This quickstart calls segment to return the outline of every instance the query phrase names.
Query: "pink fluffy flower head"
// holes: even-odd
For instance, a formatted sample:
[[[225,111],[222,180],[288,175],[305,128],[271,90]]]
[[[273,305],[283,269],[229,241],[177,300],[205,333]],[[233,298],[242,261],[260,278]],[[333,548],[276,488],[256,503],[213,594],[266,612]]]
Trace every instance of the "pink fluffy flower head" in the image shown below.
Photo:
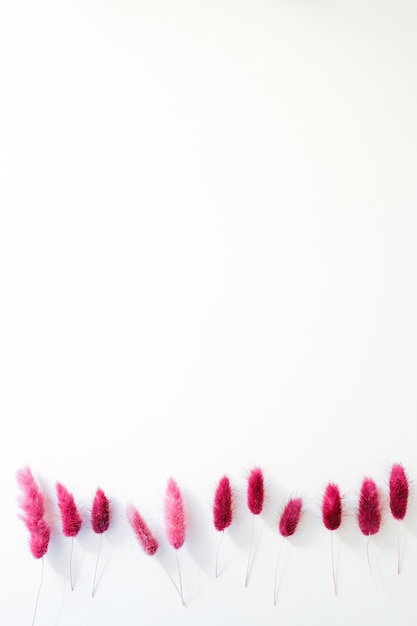
[[[247,502],[249,510],[255,515],[259,515],[262,511],[264,502],[264,479],[262,470],[257,467],[252,469],[249,475],[247,490]]]
[[[38,522],[37,530],[31,533],[30,538],[30,547],[32,554],[34,558],[39,559],[43,557],[46,553],[48,549],[49,544],[51,535],[51,530],[50,526],[47,522],[43,519]]]
[[[91,522],[93,531],[98,534],[101,534],[108,530],[110,523],[111,512],[110,503],[103,490],[99,488],[97,489],[93,503],[91,514]]]
[[[219,481],[215,494],[213,509],[213,520],[216,530],[222,531],[232,523],[233,512],[232,507],[232,492],[229,479],[226,475]]]
[[[127,518],[140,544],[146,554],[152,556],[158,551],[158,542],[147,525],[145,521],[138,511],[132,506],[127,507]]]
[[[279,530],[280,534],[284,537],[288,537],[294,534],[300,520],[302,511],[302,498],[291,498],[288,502],[284,508],[280,518],[279,525]]]
[[[70,537],[76,537],[80,530],[82,525],[82,519],[77,508],[73,495],[61,483],[57,482],[56,485],[56,490],[61,517],[63,536]]]
[[[177,549],[181,548],[184,543],[186,534],[186,530],[185,513],[182,495],[180,490],[176,482],[172,477],[168,480],[165,498],[165,521],[166,533],[169,544],[174,548]]]
[[[379,492],[375,482],[369,478],[365,478],[362,483],[359,501],[358,514],[358,521],[361,532],[365,535],[369,536],[377,533],[380,527],[382,518]]]
[[[51,529],[49,524],[44,518],[45,500],[44,495],[39,488],[29,467],[27,466],[18,471],[16,476],[18,484],[22,492],[19,503],[23,513],[21,517],[27,528],[30,533],[30,548],[33,556],[37,559],[42,558],[47,551],[49,544],[51,533]]]
[[[37,484],[29,467],[27,466],[18,471],[16,476],[18,484],[22,492],[19,503],[23,513],[20,517],[23,521],[30,532],[35,532],[39,523],[43,518],[44,514],[44,496]]]
[[[325,490],[322,503],[322,517],[324,525],[327,529],[332,531],[337,529],[340,527],[342,519],[342,502],[339,487],[335,484],[329,483]]]
[[[406,514],[407,510],[409,491],[409,483],[404,468],[399,464],[394,464],[391,469],[389,484],[390,502],[390,509],[394,518],[398,520],[403,520]]]

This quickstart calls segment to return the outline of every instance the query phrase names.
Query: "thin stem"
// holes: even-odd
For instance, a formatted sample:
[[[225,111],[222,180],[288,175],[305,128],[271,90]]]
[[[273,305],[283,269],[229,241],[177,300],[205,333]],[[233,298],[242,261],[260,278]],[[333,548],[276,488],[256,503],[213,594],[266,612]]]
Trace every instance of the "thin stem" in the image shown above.
[[[95,569],[93,581],[92,592],[92,597],[94,597],[95,589],[96,578],[99,560],[100,555],[101,551],[102,541],[102,534],[100,534],[99,550],[98,551]]]
[[[215,576],[217,579],[218,575],[218,560],[219,552],[224,536],[224,530],[223,530],[221,535],[219,543],[217,549],[216,555],[215,572]]]
[[[179,579],[180,595],[183,607],[184,606],[186,606],[183,595],[182,582],[181,572],[178,554],[178,550],[175,550],[177,565],[178,569]]]
[[[331,545],[331,554],[332,572],[334,588],[335,595],[337,595],[336,575],[335,574],[334,554],[333,543],[333,531],[330,531]]]
[[[71,541],[70,560],[69,566],[70,572],[70,581],[71,589],[73,592],[74,588],[73,582],[72,567],[72,563],[73,549],[74,537],[71,537]]]
[[[249,574],[250,565],[252,549],[254,532],[254,521],[255,517],[253,513],[252,515],[252,522],[251,529],[250,542],[248,559],[246,571],[245,578],[244,586],[247,587]]]
[[[176,583],[169,572],[163,564],[163,563],[159,561],[159,563],[166,573],[171,581],[174,587],[181,599],[182,599],[181,593]],[[187,607],[186,603],[184,602],[183,606]]]
[[[369,547],[370,537],[368,534],[367,545],[366,549],[367,551],[367,556],[368,564],[373,582],[377,593],[379,593],[379,591],[376,582],[371,564],[369,553]]]
[[[35,622],[38,604],[39,599],[43,580],[44,568],[44,559],[42,556],[42,563],[41,576],[37,594],[34,611],[33,617],[32,626],[34,626]]]
[[[398,520],[397,522],[397,572],[399,576],[400,574],[401,565],[400,552],[400,525]]]
[[[284,537],[282,537],[278,551],[276,561],[275,567],[274,584],[274,606],[276,606],[277,596],[276,590],[277,578],[278,565],[279,559],[284,542]]]

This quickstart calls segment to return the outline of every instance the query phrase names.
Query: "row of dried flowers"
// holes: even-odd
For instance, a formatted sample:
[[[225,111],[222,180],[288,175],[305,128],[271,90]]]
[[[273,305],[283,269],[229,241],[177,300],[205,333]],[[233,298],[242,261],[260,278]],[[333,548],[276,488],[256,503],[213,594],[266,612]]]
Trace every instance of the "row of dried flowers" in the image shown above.
[[[26,466],[17,472],[17,479],[21,492],[18,502],[22,511],[21,516],[30,534],[30,549],[35,559],[41,559],[47,552],[51,536],[51,528],[45,516],[45,496],[39,487],[30,468]],[[175,550],[178,568],[179,583],[178,592],[185,607],[178,553],[186,538],[186,515],[182,494],[175,480],[170,478],[167,484],[164,504],[166,539]],[[362,482],[357,511],[357,519],[360,530],[368,538],[379,531],[382,518],[382,503],[377,485],[371,478],[365,477]],[[402,464],[394,464],[391,469],[389,483],[389,504],[392,517],[402,521],[406,515],[409,495],[409,481]],[[228,476],[223,476],[219,481],[213,500],[213,522],[215,529],[223,534],[233,521],[233,491]],[[57,501],[60,512],[63,534],[73,540],[80,531],[83,521],[73,496],[62,483],[56,482]],[[261,468],[255,467],[249,473],[247,484],[247,505],[252,517],[252,527],[245,581],[247,585],[252,553],[254,518],[262,512],[264,504],[264,477]],[[325,527],[332,532],[340,527],[343,515],[343,502],[338,485],[330,482],[325,489],[321,504],[322,520]],[[95,592],[95,584],[103,533],[108,530],[111,520],[111,503],[101,488],[96,491],[91,510],[91,525],[94,532],[100,535],[100,543],[92,589],[92,596]],[[137,509],[129,505],[126,511],[128,520],[144,552],[151,556],[155,555],[159,546],[157,538]],[[297,497],[288,500],[279,517],[278,529],[283,539],[295,533],[303,512],[303,500]],[[73,589],[72,570],[72,550],[71,546],[70,569],[70,582]],[[217,576],[220,541],[216,555],[215,575]],[[333,565],[333,580],[335,594],[337,590],[335,573]],[[400,571],[400,556],[398,543],[398,574]],[[274,584],[274,603],[277,598]],[[375,581],[370,565],[371,577]]]

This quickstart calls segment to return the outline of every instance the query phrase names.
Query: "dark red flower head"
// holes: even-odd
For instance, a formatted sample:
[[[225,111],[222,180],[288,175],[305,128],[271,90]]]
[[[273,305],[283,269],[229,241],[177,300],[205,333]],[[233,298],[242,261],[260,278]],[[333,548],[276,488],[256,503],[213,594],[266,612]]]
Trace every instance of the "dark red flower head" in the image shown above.
[[[392,514],[395,519],[400,520],[404,519],[407,510],[409,491],[409,486],[407,477],[404,468],[399,464],[394,464],[391,470],[389,483],[390,501],[390,509]]]
[[[289,500],[284,509],[281,515],[279,525],[279,532],[283,537],[287,537],[293,535],[297,527],[301,517],[302,509],[302,502],[301,498],[294,498]]]
[[[79,513],[73,496],[61,483],[57,482],[56,485],[56,490],[61,517],[63,534],[68,537],[74,537],[79,533],[82,523],[82,519]]]
[[[379,492],[375,483],[371,478],[365,478],[362,484],[359,501],[358,516],[358,521],[361,532],[365,535],[369,536],[377,533],[380,527],[382,518]]]
[[[322,503],[322,517],[325,527],[329,530],[335,530],[340,527],[342,518],[342,502],[339,487],[335,484],[329,483],[325,490]]]
[[[254,515],[258,515],[262,512],[264,500],[264,480],[262,470],[259,468],[253,468],[250,473],[248,478],[247,499],[247,503],[250,510]]]
[[[92,528],[95,533],[100,534],[108,530],[110,523],[110,504],[102,489],[97,489],[93,503],[91,514],[91,520]]]
[[[229,478],[225,475],[219,482],[215,494],[213,509],[213,520],[216,530],[222,531],[231,524],[233,515],[232,506],[232,493]]]

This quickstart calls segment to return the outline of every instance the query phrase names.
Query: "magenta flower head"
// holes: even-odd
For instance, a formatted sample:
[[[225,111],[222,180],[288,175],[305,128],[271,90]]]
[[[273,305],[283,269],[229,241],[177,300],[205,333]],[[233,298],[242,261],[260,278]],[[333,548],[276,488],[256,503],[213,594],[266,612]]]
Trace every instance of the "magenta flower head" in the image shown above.
[[[407,477],[404,468],[399,464],[394,464],[391,470],[389,483],[390,503],[390,509],[394,518],[398,520],[403,520],[407,511],[409,492],[409,486]]]
[[[61,515],[62,531],[65,537],[74,537],[78,535],[82,525],[82,519],[80,515],[73,496],[61,483],[57,482],[56,485],[56,490],[58,501],[58,505]]]
[[[177,551],[181,548],[185,541],[186,533],[186,522],[184,505],[181,492],[175,480],[170,478],[167,484],[165,499],[165,524],[167,539],[170,545]],[[180,594],[182,605],[186,607],[182,589],[182,581],[178,555],[176,551],[177,564],[179,576]]]
[[[252,514],[258,515],[262,512],[264,501],[264,479],[262,470],[258,467],[251,470],[248,480],[247,495],[247,501],[248,507]]]
[[[302,502],[301,498],[291,498],[287,503],[282,512],[279,523],[279,530],[280,534],[284,537],[288,537],[294,534],[296,530],[300,520],[302,512]]]
[[[128,506],[127,511],[127,517],[135,535],[137,538],[142,548],[147,555],[152,556],[158,551],[158,542],[151,531],[143,518],[137,510],[132,506]]]
[[[29,467],[27,466],[18,471],[16,476],[18,484],[21,490],[22,494],[19,499],[19,503],[22,510],[21,518],[30,534],[30,541],[29,543],[32,554],[36,559],[42,558],[47,552],[51,535],[51,529],[49,524],[44,517],[45,513],[45,499],[44,495],[38,486]]]
[[[103,490],[99,488],[97,489],[93,503],[91,514],[91,522],[93,531],[98,534],[101,534],[108,530],[110,523],[111,512],[110,503]]]
[[[329,483],[325,490],[322,503],[322,517],[324,525],[327,529],[332,531],[337,529],[340,527],[342,519],[342,502],[339,487],[333,483]]]
[[[369,536],[375,534],[379,531],[382,517],[379,492],[375,483],[371,478],[365,478],[362,483],[359,501],[358,516],[358,521],[361,532],[365,535]]]
[[[226,475],[219,481],[215,494],[213,508],[213,523],[217,531],[222,531],[232,524],[233,512],[232,504],[233,506],[232,492],[229,479]]]

